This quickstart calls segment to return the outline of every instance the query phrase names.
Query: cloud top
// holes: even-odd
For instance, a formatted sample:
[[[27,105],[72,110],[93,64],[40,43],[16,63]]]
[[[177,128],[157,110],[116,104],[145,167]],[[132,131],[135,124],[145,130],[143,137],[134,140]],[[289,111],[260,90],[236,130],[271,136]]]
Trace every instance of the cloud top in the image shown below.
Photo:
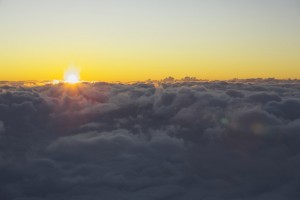
[[[300,163],[300,82],[296,80],[259,79],[224,81],[200,81],[192,79],[178,81],[168,80],[161,82],[150,82],[129,84],[93,83],[84,82],[75,86],[69,86],[63,83],[55,84],[29,82],[0,82],[0,198],[9,200],[124,199],[241,199],[247,200],[294,199],[299,199],[300,175],[299,171]]]

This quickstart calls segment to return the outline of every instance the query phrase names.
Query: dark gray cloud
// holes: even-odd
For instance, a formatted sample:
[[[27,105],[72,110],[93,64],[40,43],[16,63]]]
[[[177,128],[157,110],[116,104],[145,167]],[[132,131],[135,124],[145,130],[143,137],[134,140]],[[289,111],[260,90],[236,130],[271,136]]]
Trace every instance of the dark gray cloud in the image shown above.
[[[0,199],[9,200],[42,200],[131,199],[184,199],[239,200],[300,199],[300,175],[300,81],[293,80],[257,79],[209,82],[187,79],[183,81],[171,81],[128,84],[82,83],[75,86],[56,84],[28,82],[0,82]]]

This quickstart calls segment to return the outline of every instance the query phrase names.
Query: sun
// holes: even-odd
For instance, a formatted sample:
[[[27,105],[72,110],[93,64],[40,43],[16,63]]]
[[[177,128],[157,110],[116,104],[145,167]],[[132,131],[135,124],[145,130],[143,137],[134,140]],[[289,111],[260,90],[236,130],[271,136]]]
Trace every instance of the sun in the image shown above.
[[[74,74],[69,74],[66,78],[66,80],[65,81],[72,84],[79,82],[79,81],[78,77]]]
[[[67,69],[65,72],[64,77],[64,81],[67,83],[71,84],[75,84],[79,82],[80,80],[80,74],[78,69],[72,67],[72,68]]]

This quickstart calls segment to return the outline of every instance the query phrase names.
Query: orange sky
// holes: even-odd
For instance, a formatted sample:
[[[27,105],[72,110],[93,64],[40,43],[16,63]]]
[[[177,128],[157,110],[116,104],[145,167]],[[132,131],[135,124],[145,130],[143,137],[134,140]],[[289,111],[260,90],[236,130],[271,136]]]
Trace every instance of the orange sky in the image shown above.
[[[38,80],[63,79],[64,72],[70,65],[80,68],[80,75],[83,80],[116,81],[133,81],[151,79],[161,79],[168,76],[179,78],[186,76],[193,76],[204,79],[254,78],[259,77],[292,78],[300,78],[300,3],[296,0],[280,0],[246,1],[230,0],[225,2],[220,0],[206,1],[183,0],[149,1],[144,0],[110,1],[82,0],[72,1],[68,0],[52,1],[29,0],[25,1],[17,0],[1,0],[0,5],[0,80]]]

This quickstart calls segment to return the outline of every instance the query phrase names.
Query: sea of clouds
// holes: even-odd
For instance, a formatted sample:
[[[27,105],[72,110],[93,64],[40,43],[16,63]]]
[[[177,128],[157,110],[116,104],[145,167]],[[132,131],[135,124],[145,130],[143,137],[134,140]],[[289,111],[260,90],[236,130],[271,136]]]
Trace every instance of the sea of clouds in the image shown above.
[[[117,83],[85,82],[76,85],[27,82],[0,82],[0,200],[165,200],[295,200],[300,198],[300,80],[252,79],[250,80],[215,81],[169,81],[126,84]]]

